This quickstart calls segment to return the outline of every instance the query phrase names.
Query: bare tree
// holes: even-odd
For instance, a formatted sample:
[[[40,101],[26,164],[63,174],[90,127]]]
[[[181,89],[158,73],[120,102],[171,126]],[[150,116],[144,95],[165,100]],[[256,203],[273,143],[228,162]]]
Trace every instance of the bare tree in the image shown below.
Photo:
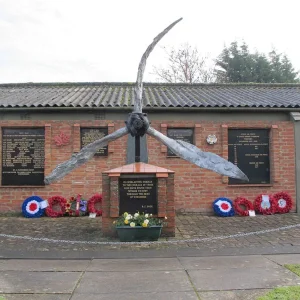
[[[166,68],[162,67],[158,67],[154,66],[152,74],[158,76],[157,80],[170,83],[207,83],[215,81],[214,70],[207,65],[208,57],[201,57],[199,53],[197,48],[192,48],[187,42],[177,49],[173,48],[170,50],[166,50],[167,57],[168,61],[168,65]]]

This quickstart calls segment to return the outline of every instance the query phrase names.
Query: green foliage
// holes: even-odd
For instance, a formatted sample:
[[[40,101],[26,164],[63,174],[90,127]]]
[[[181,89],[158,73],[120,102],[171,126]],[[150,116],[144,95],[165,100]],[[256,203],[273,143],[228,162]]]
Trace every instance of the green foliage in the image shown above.
[[[162,221],[159,219],[152,216],[152,214],[143,214],[135,213],[134,215],[128,214],[126,211],[124,214],[117,219],[114,223],[115,226],[128,226],[133,227],[137,226],[148,227],[159,225],[162,225]]]
[[[297,275],[300,276],[300,264],[288,264],[283,266],[285,267]]]
[[[215,72],[216,74],[217,82],[244,82],[267,83],[299,83],[298,72],[295,71],[290,61],[286,55],[280,54],[273,50],[267,56],[258,52],[250,53],[248,46],[245,42],[240,47],[235,40],[229,47],[225,47],[219,56],[216,62],[217,67]]]
[[[300,287],[298,286],[292,286],[290,287],[284,287],[276,288],[268,293],[264,296],[258,298],[257,300],[295,300],[300,299]]]

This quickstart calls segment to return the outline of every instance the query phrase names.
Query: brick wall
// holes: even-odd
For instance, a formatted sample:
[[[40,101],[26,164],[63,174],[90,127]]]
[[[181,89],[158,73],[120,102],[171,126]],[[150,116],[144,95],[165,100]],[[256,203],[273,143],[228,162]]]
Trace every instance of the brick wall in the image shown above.
[[[152,121],[151,126],[166,134],[167,128],[175,127],[194,128],[196,146],[205,151],[211,151],[225,158],[228,158],[228,128],[269,128],[271,132],[270,137],[271,172],[271,185],[262,185],[228,186],[228,178],[210,171],[202,169],[177,157],[167,157],[167,148],[148,135],[149,163],[170,169],[175,171],[175,206],[177,211],[198,212],[212,213],[211,203],[214,199],[221,196],[233,199],[238,196],[243,196],[252,201],[260,193],[274,193],[280,191],[287,191],[295,200],[295,172],[294,127],[292,122],[286,121],[243,121],[230,122],[206,121],[196,123],[191,121],[173,122]],[[61,195],[67,198],[80,192],[87,199],[96,193],[102,192],[102,171],[124,165],[126,161],[126,152],[127,136],[109,144],[108,157],[95,157],[89,162],[75,170],[57,183],[43,187],[0,187],[0,211],[20,211],[21,204],[29,195],[36,195],[46,198],[55,195]],[[80,120],[68,121],[39,121],[24,120],[20,121],[1,121],[1,127],[45,127],[45,175],[49,174],[56,165],[68,159],[72,153],[80,151],[80,126],[87,127],[108,126],[110,133],[124,126],[124,121],[101,120],[85,121]],[[69,145],[58,147],[52,139],[62,131],[71,137]],[[214,145],[207,145],[206,140],[207,134],[215,134],[219,141]]]

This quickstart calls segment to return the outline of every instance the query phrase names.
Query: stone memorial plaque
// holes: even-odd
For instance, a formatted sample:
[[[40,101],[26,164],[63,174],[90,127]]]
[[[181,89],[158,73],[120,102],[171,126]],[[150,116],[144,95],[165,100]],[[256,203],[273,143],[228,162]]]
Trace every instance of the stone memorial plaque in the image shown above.
[[[102,138],[107,135],[108,135],[108,129],[107,127],[99,128],[82,128],[80,129],[81,139],[81,148],[93,142]],[[99,149],[95,154],[95,156],[107,156],[108,154],[108,146],[106,146],[104,147]]]
[[[168,129],[167,130],[167,136],[175,140],[182,140],[191,144],[194,144],[194,130],[190,128],[170,128]],[[167,156],[176,156],[176,154],[174,154],[168,147],[167,152]]]
[[[229,178],[229,184],[270,184],[270,168],[269,145],[269,129],[228,129],[228,160],[236,165],[248,176],[249,182],[242,181],[234,178]]]
[[[44,148],[45,142],[45,137],[44,128],[12,128],[14,129],[2,128],[2,185],[7,186],[11,185],[15,186],[26,185],[34,185],[32,186],[44,185],[44,161],[45,152]]]
[[[128,177],[119,179],[119,198],[120,216],[125,212],[133,214],[137,212],[153,214],[157,214],[157,179],[154,177],[140,177]]]

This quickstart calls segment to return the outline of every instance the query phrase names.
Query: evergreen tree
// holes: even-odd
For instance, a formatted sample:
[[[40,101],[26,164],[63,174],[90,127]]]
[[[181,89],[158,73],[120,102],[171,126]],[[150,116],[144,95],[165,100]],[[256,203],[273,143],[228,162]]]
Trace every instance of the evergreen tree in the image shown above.
[[[258,52],[250,53],[248,46],[245,42],[240,47],[236,41],[231,43],[229,47],[225,47],[215,63],[218,67],[216,70],[216,82],[246,82],[269,83],[298,83],[299,81],[298,74],[300,73],[295,71],[292,64],[286,55],[278,54],[274,49],[270,52],[268,57],[265,55]]]

